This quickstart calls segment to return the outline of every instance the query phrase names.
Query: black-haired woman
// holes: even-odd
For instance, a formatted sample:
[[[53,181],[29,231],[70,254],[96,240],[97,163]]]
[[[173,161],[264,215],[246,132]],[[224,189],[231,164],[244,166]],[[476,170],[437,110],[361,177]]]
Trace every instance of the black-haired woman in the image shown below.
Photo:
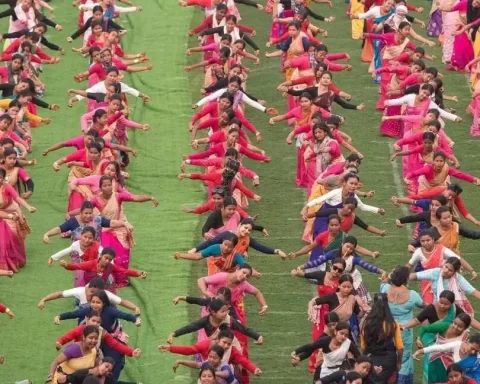
[[[399,266],[390,273],[388,283],[381,284],[381,292],[386,294],[391,312],[396,322],[400,324],[410,321],[413,317],[413,309],[416,307],[423,308],[423,301],[420,295],[415,291],[407,288],[410,271],[408,267],[403,266]],[[398,383],[413,383],[414,375],[414,363],[412,358],[413,338],[413,329],[404,329],[402,332],[402,340],[404,345],[401,368],[398,373]]]
[[[375,293],[373,304],[370,311],[366,317],[361,332],[361,347],[364,353],[370,355],[374,366],[382,367],[381,371],[375,371],[368,377],[368,384],[385,384],[401,368],[404,345],[402,339],[400,326],[395,320],[390,309],[387,294],[383,293]]]

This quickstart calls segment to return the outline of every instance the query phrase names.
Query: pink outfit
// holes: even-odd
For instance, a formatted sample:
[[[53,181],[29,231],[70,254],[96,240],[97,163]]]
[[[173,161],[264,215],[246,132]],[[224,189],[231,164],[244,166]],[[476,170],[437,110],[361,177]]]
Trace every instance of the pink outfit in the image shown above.
[[[456,29],[456,25],[460,23],[459,14],[458,10],[451,12],[442,12],[443,37],[444,39],[442,47],[442,63],[450,63],[452,57],[455,37],[451,35]],[[450,0],[443,0],[439,3],[442,5],[450,3]]]
[[[18,20],[14,21],[10,18],[10,24],[8,32],[11,33],[19,31],[26,28],[30,29],[34,27],[37,23],[35,16],[34,8],[31,6],[27,12],[25,12],[20,4],[15,7],[15,12],[17,16]]]

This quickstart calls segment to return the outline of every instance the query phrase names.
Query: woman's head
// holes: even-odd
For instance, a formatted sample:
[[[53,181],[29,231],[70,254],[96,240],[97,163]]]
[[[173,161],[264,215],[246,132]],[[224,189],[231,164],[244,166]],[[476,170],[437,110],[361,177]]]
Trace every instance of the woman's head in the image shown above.
[[[397,326],[394,319],[389,306],[388,297],[386,293],[376,293],[374,296],[374,300],[371,309],[366,318],[363,330],[365,341],[367,346],[376,344],[383,345],[392,340]]]
[[[471,318],[468,314],[464,313],[461,313],[456,316],[451,326],[453,331],[456,336],[459,336],[463,334],[469,327],[471,323]]]
[[[445,278],[450,278],[460,271],[461,265],[460,259],[457,257],[449,257],[446,261],[442,268],[442,276]]]
[[[398,266],[391,272],[390,277],[391,284],[397,287],[404,286],[406,286],[408,282],[409,278],[410,271],[408,267],[404,266]]]
[[[344,177],[344,188],[350,193],[354,193],[357,189],[358,188],[358,184],[360,181],[358,174],[354,173],[347,173]]]
[[[452,220],[453,218],[451,213],[448,207],[444,206],[442,206],[437,209],[435,213],[436,219],[440,221],[441,226],[446,227],[450,226],[452,224]]]
[[[445,290],[440,293],[437,305],[440,311],[440,312],[444,313],[448,311],[450,307],[454,304],[455,300],[455,295],[452,291],[448,290]]]
[[[452,363],[447,367],[447,371],[446,371],[449,382],[449,383],[454,384],[463,384],[464,382],[464,378],[463,371],[460,365],[456,363]]]
[[[435,140],[436,137],[434,133],[427,131],[428,132],[424,132],[422,136],[422,141],[424,148],[425,152],[429,152],[433,151],[433,148]]]
[[[235,93],[240,89],[242,81],[240,77],[238,76],[234,76],[230,77],[227,90],[229,91],[227,92]]]
[[[245,263],[246,264],[239,264],[234,272],[235,276],[237,282],[241,282],[245,281],[251,276],[253,271],[251,266],[250,265]]]
[[[97,290],[92,296],[90,301],[90,305],[93,310],[99,312],[101,312],[103,308],[104,308],[111,305],[109,299],[105,290]]]
[[[81,231],[80,240],[81,244],[88,247],[89,246],[94,242],[96,235],[96,231],[93,227],[89,226],[87,226]]]
[[[320,84],[325,85],[323,86],[328,86],[332,83],[333,77],[330,71],[324,71],[321,75],[319,79]]]
[[[213,344],[215,345],[211,346],[208,352],[207,360],[210,364],[211,366],[216,367],[220,364],[224,355],[224,350],[220,345],[216,344]]]
[[[80,217],[82,221],[82,222],[87,223],[91,221],[93,216],[93,210],[94,208],[93,204],[89,201],[84,201],[81,206],[80,211]]]
[[[427,230],[423,230],[425,231],[420,232],[419,237],[418,237],[422,248],[426,250],[428,252],[432,251],[435,245],[435,240],[433,235],[431,231]]]
[[[200,384],[216,384],[216,376],[215,369],[211,367],[203,367],[205,368],[201,368],[199,374],[199,378]]]
[[[90,350],[96,347],[98,342],[99,335],[99,331],[98,327],[90,325],[84,328],[82,337],[82,341],[85,347]]]
[[[240,223],[238,229],[238,233],[240,237],[244,237],[249,235],[253,229],[254,221],[252,218],[244,218]]]
[[[224,92],[220,97],[219,102],[219,106],[222,111],[227,109],[231,107],[233,105],[234,97],[230,92]]]
[[[300,33],[300,29],[301,27],[299,22],[297,21],[293,21],[288,24],[288,33],[290,37],[296,37]]]
[[[326,137],[332,137],[332,135],[330,129],[326,123],[324,122],[318,122],[313,125],[312,130],[313,135],[314,139],[318,142],[322,142]]]
[[[340,257],[336,257],[332,260],[332,264],[331,273],[334,278],[339,278],[343,273],[344,272],[346,267],[346,263],[344,259]]]
[[[349,371],[351,372],[347,372],[346,375],[345,380],[346,378],[346,384],[362,384],[363,382],[363,380],[362,375],[354,371]]]
[[[357,199],[355,197],[351,196],[346,199],[343,205],[342,212],[342,214],[348,216],[352,214],[357,207],[358,205]]]
[[[3,156],[5,160],[5,164],[8,168],[12,168],[15,167],[17,161],[17,157],[18,155],[15,149],[5,149],[3,152]]]
[[[469,353],[472,354],[476,354],[480,352],[480,334],[477,334],[470,336],[468,340]]]
[[[120,164],[116,161],[112,161],[108,162],[103,172],[104,175],[111,178],[115,180],[121,185],[125,184],[124,183],[123,177],[121,173],[121,169]]]
[[[347,256],[351,255],[354,251],[357,245],[357,240],[354,236],[348,235],[343,241],[342,245],[340,249],[340,256]]]
[[[447,200],[445,196],[441,195],[437,195],[433,197],[432,197],[430,205],[430,211],[434,214],[436,214],[437,211],[440,207],[445,206],[446,206],[448,201]]]
[[[87,147],[88,155],[88,157],[92,162],[96,162],[100,160],[101,158],[102,146],[97,142],[92,142],[94,143],[90,143]]]
[[[303,92],[300,96],[299,98],[300,106],[304,109],[311,107],[312,103],[312,96],[307,92]]]
[[[222,324],[219,328],[220,330],[218,334],[216,339],[216,343],[221,346],[224,350],[226,350],[231,347],[232,344],[235,337],[234,333],[226,326]]]
[[[335,327],[334,336],[340,343],[342,343],[349,338],[350,332],[350,324],[347,322],[343,321],[339,321]]]
[[[325,325],[330,332],[330,334],[334,334],[335,329],[340,320],[340,319],[337,313],[335,312],[327,312],[324,317]]]
[[[231,290],[227,287],[221,287],[217,290],[216,294],[217,298],[218,298],[228,304],[231,302]]]
[[[423,101],[429,98],[434,92],[433,86],[429,84],[423,84],[420,88],[418,96],[419,95],[419,100]]]
[[[100,180],[99,181],[99,187],[101,191],[104,195],[111,196],[113,192],[113,181],[112,177],[106,176],[101,176]]]
[[[228,218],[231,218],[236,211],[237,209],[237,203],[235,199],[231,196],[228,196],[224,198],[222,210],[223,214]]]
[[[208,307],[210,314],[216,318],[220,320],[224,320],[228,314],[228,308],[227,304],[223,301],[217,298],[213,298],[215,299],[212,299]]]
[[[369,355],[361,355],[360,356],[356,358],[356,361],[354,365],[354,371],[360,374],[362,378],[366,378],[370,372],[373,365],[373,363]]]
[[[336,214],[333,214],[328,217],[328,230],[330,233],[335,235],[339,233],[341,229],[340,228],[341,221],[340,217]]]
[[[353,279],[350,274],[342,274],[339,279],[338,284],[338,291],[342,296],[346,297],[354,293]]]
[[[236,234],[232,233],[228,233],[223,240],[220,246],[221,252],[223,255],[230,254],[238,243],[238,237]]]

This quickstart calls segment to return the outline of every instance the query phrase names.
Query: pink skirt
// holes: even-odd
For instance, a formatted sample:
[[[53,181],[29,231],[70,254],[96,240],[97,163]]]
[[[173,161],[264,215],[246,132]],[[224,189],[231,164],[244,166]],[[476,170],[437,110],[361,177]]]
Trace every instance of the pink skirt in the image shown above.
[[[0,219],[0,269],[16,272],[26,264],[26,254],[24,242],[19,240],[17,236],[7,224],[5,220]]]
[[[395,138],[399,138],[402,137],[403,131],[403,124],[401,120],[388,120],[382,122],[380,126],[380,134],[383,136],[387,136]],[[401,106],[390,106],[384,109],[384,116],[393,116],[401,114]]]
[[[103,248],[109,247],[115,249],[116,255],[114,259],[114,263],[116,266],[128,269],[130,260],[130,249],[124,247],[117,238],[112,232],[106,232],[102,231],[100,238],[101,244]],[[116,288],[124,287],[128,285],[128,280],[126,275],[122,273],[113,273]]]
[[[296,181],[296,185],[299,187],[306,187],[308,183],[307,181],[308,181],[306,172],[306,168],[304,158],[304,154],[305,150],[302,146],[302,148],[297,148],[297,164]]]
[[[77,191],[72,191],[69,197],[67,212],[71,212],[72,211],[80,208],[85,200],[85,199],[82,194]]]
[[[469,39],[466,33],[463,33],[455,37],[453,48],[453,52],[451,60],[451,65],[458,70],[463,70],[468,63],[474,58],[474,52],[472,43]]]

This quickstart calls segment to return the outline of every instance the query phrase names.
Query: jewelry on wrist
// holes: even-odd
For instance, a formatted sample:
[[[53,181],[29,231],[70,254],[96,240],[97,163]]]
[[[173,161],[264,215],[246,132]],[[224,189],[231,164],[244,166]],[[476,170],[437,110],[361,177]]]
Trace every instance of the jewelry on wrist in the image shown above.
[[[9,219],[13,219],[14,215],[12,214],[8,214],[7,217]]]

